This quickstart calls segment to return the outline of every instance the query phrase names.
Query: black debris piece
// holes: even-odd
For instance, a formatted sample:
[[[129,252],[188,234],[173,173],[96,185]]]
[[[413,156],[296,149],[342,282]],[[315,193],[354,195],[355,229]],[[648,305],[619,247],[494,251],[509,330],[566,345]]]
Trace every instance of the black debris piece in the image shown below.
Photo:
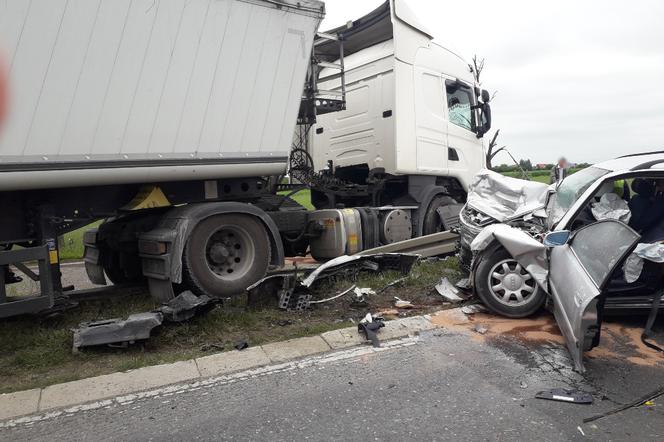
[[[365,334],[367,340],[371,341],[373,347],[380,347],[380,342],[378,338],[377,333],[379,329],[385,326],[383,317],[375,316],[367,314],[358,325],[358,332]]]
[[[199,297],[195,295],[190,291],[185,291],[158,309],[164,315],[164,320],[168,322],[181,322],[189,320],[198,315],[206,313],[214,307],[217,301],[212,299],[205,295]]]
[[[163,316],[161,312],[148,312],[131,315],[125,319],[117,318],[99,321],[83,323],[78,328],[73,330],[74,334],[73,343],[73,350],[76,354],[79,348],[89,346],[104,345],[120,347],[125,347],[136,342],[148,339],[152,330],[156,327],[162,324]]]
[[[249,347],[249,345],[247,341],[242,340],[242,341],[237,342],[234,347],[236,350],[240,351],[245,349]]]
[[[590,394],[582,391],[562,388],[555,388],[550,390],[538,392],[535,396],[536,398],[549,400],[566,402],[580,404],[593,404],[593,396]]]

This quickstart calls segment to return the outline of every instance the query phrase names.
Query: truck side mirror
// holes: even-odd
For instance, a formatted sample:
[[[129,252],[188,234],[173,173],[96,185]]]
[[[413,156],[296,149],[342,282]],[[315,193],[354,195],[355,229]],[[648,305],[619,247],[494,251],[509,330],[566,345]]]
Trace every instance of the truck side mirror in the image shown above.
[[[483,103],[488,103],[491,101],[491,97],[488,91],[484,89],[481,92],[481,98]]]
[[[491,128],[491,108],[489,103],[485,102],[479,105],[481,113],[480,114],[481,121],[477,133],[477,138],[482,138],[484,134],[486,134]]]

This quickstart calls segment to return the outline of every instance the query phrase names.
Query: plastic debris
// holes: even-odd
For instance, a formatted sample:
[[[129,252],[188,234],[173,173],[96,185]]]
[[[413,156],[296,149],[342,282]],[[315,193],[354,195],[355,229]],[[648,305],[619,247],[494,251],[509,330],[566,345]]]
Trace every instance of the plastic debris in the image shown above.
[[[488,328],[480,324],[476,324],[474,328],[474,331],[478,333],[483,335],[487,333],[488,332]]]
[[[488,312],[488,309],[484,306],[480,304],[473,304],[471,305],[465,306],[461,308],[462,313],[467,314],[465,315],[470,315],[478,313],[483,313]]]
[[[473,288],[472,287],[468,278],[463,278],[457,282],[455,286],[459,289],[465,291],[469,291]]]
[[[235,349],[239,351],[243,350],[249,347],[249,345],[247,341],[241,340],[243,341],[238,341],[234,346]]]
[[[352,285],[351,287],[347,289],[332,297],[320,300],[310,301],[309,304],[319,304],[331,301],[339,298],[347,294],[356,289],[356,285]]]
[[[459,296],[459,291],[456,287],[452,285],[447,277],[443,277],[435,287],[436,291],[447,301],[452,303],[456,303],[464,301],[464,298]]]
[[[333,276],[349,272],[356,274],[361,270],[376,271],[396,270],[404,274],[408,274],[416,262],[420,259],[419,255],[403,253],[381,253],[370,255],[356,255],[350,256],[344,255],[331,260],[320,266],[305,278],[301,283],[304,287],[311,287],[316,281]]]
[[[383,317],[377,316],[373,316],[372,314],[368,313],[360,322],[358,325],[358,332],[365,334],[367,340],[371,341],[373,347],[380,347],[380,342],[377,335],[377,331],[381,328],[385,326]]]
[[[207,312],[213,308],[216,302],[207,296],[196,296],[190,291],[185,291],[158,309],[163,315],[165,320],[169,322],[182,322],[190,319],[197,315]]]
[[[149,312],[130,315],[126,319],[118,318],[92,322],[82,323],[78,328],[73,330],[74,334],[73,341],[73,350],[75,354],[79,348],[88,346],[105,345],[119,347],[125,347],[138,341],[149,339],[152,329],[162,324],[163,316],[161,312]]]
[[[590,394],[582,391],[562,388],[555,388],[553,389],[536,393],[535,397],[541,399],[581,404],[593,404],[593,396]]]
[[[405,309],[411,309],[415,307],[412,303],[411,301],[404,300],[398,297],[394,297],[394,305],[396,308]]]

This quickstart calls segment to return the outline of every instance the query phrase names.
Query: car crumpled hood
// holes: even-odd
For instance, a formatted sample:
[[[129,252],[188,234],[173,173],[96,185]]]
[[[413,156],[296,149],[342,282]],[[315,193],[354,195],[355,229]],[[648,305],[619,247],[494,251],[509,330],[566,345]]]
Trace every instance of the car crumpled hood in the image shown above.
[[[484,168],[476,175],[471,185],[467,199],[467,205],[493,218],[499,222],[503,222],[509,219],[528,214],[544,207],[549,186],[542,183],[508,177]]]

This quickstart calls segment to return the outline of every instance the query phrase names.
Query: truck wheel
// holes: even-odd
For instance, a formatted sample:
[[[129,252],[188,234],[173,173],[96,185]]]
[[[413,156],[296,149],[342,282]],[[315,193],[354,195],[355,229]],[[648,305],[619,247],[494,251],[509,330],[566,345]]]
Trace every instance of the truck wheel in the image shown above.
[[[241,294],[246,288],[260,279],[266,274],[270,259],[270,245],[266,230],[260,221],[251,216],[232,214],[222,214],[205,219],[196,226],[188,238],[183,257],[183,282],[198,296],[223,297]]]
[[[433,198],[426,211],[422,230],[423,235],[427,235],[443,231],[445,227],[442,222],[438,213],[437,209],[444,206],[457,203],[454,199],[448,196],[438,195]]]
[[[497,249],[489,250],[478,257],[479,261],[475,270],[474,281],[475,292],[484,304],[492,311],[503,316],[514,318],[522,318],[533,314],[543,305],[546,295],[529,273],[511,255],[505,248],[501,247]]]

